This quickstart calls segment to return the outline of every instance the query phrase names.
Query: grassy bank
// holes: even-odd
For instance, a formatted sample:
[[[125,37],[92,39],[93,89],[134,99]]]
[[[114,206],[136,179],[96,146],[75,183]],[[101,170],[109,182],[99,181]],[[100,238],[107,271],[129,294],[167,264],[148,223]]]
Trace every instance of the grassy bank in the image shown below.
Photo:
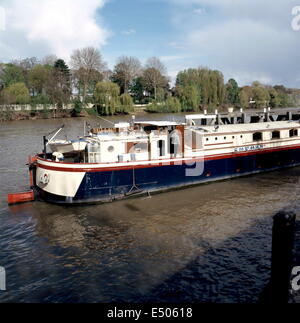
[[[84,117],[89,115],[88,113],[84,111],[79,115],[75,115],[73,110],[63,110],[59,111],[51,110],[44,110],[40,111],[4,111],[0,112],[0,122],[10,121],[29,120],[49,119],[58,118]]]

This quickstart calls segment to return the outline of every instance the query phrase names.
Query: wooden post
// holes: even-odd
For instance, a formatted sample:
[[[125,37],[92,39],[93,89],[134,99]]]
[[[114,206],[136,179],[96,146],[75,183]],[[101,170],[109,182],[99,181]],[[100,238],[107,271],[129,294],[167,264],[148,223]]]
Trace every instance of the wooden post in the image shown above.
[[[271,271],[270,294],[270,299],[271,303],[288,303],[289,296],[290,278],[292,267],[293,253],[295,229],[296,214],[292,213],[280,212],[274,216],[272,245],[272,264]]]

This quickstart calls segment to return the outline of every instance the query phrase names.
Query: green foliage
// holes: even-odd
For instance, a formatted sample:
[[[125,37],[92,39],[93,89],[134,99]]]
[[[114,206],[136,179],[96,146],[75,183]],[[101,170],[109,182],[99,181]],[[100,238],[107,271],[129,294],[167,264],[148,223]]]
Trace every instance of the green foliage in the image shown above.
[[[98,110],[99,114],[104,115],[112,115],[116,113],[120,103],[119,94],[120,96],[120,88],[117,84],[110,82],[98,82],[95,88],[94,95],[95,104],[98,106]]]
[[[199,111],[201,100],[200,94],[195,85],[190,85],[182,86],[178,85],[175,90],[176,96],[179,100],[181,104],[183,112],[184,111],[191,111],[195,112]]]
[[[143,103],[143,102],[145,99],[144,93],[145,91],[143,79],[142,77],[138,77],[134,79],[130,87],[130,92],[133,96],[135,102]]]
[[[98,111],[96,107],[90,109],[86,109],[86,112],[89,114],[87,115],[93,116],[97,116],[98,115]]]
[[[83,103],[78,99],[77,98],[74,102],[74,108],[73,112],[74,116],[80,116],[81,113],[83,109]]]
[[[66,77],[69,77],[70,75],[70,70],[68,66],[63,59],[59,59],[55,62],[54,67],[55,69],[60,72]]]
[[[270,88],[269,90],[270,102],[270,107],[275,108],[279,106],[280,102],[280,98],[278,93],[274,88]]]
[[[226,87],[226,94],[227,102],[232,105],[236,107],[239,103],[239,89],[238,84],[234,79],[230,79],[227,84]]]
[[[34,109],[38,105],[55,104],[59,107],[72,102],[72,89],[76,89],[78,99],[74,101],[74,115],[79,115],[85,103],[94,103],[98,109],[87,109],[88,113],[92,115],[100,114],[111,115],[118,113],[129,113],[134,111],[134,103],[146,104],[152,102],[147,109],[152,112],[174,113],[181,112],[199,112],[202,108],[212,111],[216,108],[228,105],[236,107],[260,109],[269,106],[273,108],[284,108],[298,105],[300,100],[300,90],[286,88],[282,85],[268,86],[256,81],[250,86],[239,87],[237,82],[231,78],[225,86],[222,73],[216,70],[211,70],[207,68],[194,68],[185,70],[178,73],[174,89],[170,90],[166,69],[162,63],[156,58],[152,58],[147,61],[143,68],[138,59],[131,57],[120,57],[113,72],[106,69],[100,53],[91,47],[86,49],[74,51],[71,61],[72,67],[72,73],[64,60],[55,58],[49,63],[45,60],[40,64],[36,58],[15,61],[8,64],[0,63],[0,104],[31,104]],[[112,79],[115,83],[102,81]],[[50,113],[46,111],[45,116]]]
[[[255,107],[258,108],[262,108],[267,107],[270,101],[270,96],[268,90],[262,87],[257,86],[253,88],[253,99],[255,102]]]
[[[10,104],[26,104],[30,102],[30,98],[29,91],[25,84],[26,83],[18,82],[20,83],[15,83],[6,88],[3,92],[4,99],[5,103]]]
[[[241,108],[245,109],[248,108],[249,108],[249,102],[250,98],[248,92],[246,90],[242,89],[241,91],[240,89],[239,96],[239,100]]]
[[[295,106],[297,101],[298,101],[297,96],[297,94],[295,90],[294,91],[286,88],[282,85],[273,86],[275,87],[273,88],[277,91],[278,95],[278,106],[282,108]]]
[[[16,83],[26,82],[25,81],[25,80],[23,72],[21,68],[13,64],[6,64],[4,67],[0,77],[2,83],[4,87],[8,87],[13,84]]]
[[[148,112],[157,113],[180,113],[181,111],[181,106],[180,102],[177,98],[173,97],[168,97],[166,101],[164,103],[160,103],[156,101],[153,101],[147,109]]]
[[[121,104],[119,108],[117,109],[119,113],[127,113],[134,112],[134,107],[132,97],[127,93],[125,93],[120,96],[120,102]]]
[[[152,103],[147,107],[147,111],[153,113],[166,113],[166,108],[165,104],[160,103],[156,101],[152,101]]]
[[[37,95],[31,98],[31,105],[40,105],[38,104],[44,105],[48,105],[52,103],[50,99],[47,95],[40,94],[38,95]]]
[[[180,101],[175,97],[168,97],[165,104],[166,108],[166,110],[170,113],[177,113],[181,112],[181,108],[182,109]]]
[[[29,71],[28,80],[28,82],[33,94],[34,95],[32,96],[45,94],[47,90],[47,86],[50,86],[49,82],[51,77],[51,73],[53,73],[53,69],[51,66],[37,65],[35,66],[34,66],[32,70]]]
[[[196,69],[189,69],[179,73],[177,77],[176,83],[177,93],[179,94],[179,98],[185,111],[199,111],[199,104],[203,107],[211,106],[212,107],[216,107],[224,103],[225,89],[223,76],[221,72],[202,68]],[[188,97],[192,95],[191,99]]]
[[[45,105],[44,108],[41,112],[41,114],[44,119],[48,119],[51,113],[51,112]]]
[[[71,76],[69,67],[67,65],[64,60],[60,59],[58,59],[55,63],[53,72],[51,76],[53,84],[53,85],[49,90],[49,95],[53,102],[56,102],[59,108],[62,108],[63,104],[66,104],[70,102],[71,90]]]

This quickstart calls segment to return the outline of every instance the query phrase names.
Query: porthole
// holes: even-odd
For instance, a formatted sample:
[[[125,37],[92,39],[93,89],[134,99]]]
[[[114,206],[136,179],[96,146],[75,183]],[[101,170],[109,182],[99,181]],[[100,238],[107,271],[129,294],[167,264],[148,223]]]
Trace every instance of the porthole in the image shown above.
[[[206,141],[209,141],[209,138],[206,138]]]
[[[217,141],[218,139],[216,136],[215,140]]]
[[[109,146],[108,148],[108,152],[112,153],[113,151],[114,153],[114,147],[113,146]]]

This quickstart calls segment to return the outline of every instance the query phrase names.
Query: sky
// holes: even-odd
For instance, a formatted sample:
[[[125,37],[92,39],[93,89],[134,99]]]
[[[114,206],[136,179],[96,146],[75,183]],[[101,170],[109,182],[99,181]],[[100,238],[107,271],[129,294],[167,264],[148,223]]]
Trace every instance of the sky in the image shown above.
[[[133,56],[139,58],[143,64],[149,57],[158,56],[167,67],[170,78],[174,81],[178,72],[187,68],[206,67],[222,71],[226,81],[230,78],[235,78],[241,86],[249,84],[256,80],[266,84],[283,84],[290,87],[300,87],[300,11],[300,0],[143,0],[0,0],[0,61],[4,62],[33,56],[41,58],[49,54],[55,54],[68,62],[74,49],[92,46],[99,49],[108,65],[112,70],[119,56]]]

